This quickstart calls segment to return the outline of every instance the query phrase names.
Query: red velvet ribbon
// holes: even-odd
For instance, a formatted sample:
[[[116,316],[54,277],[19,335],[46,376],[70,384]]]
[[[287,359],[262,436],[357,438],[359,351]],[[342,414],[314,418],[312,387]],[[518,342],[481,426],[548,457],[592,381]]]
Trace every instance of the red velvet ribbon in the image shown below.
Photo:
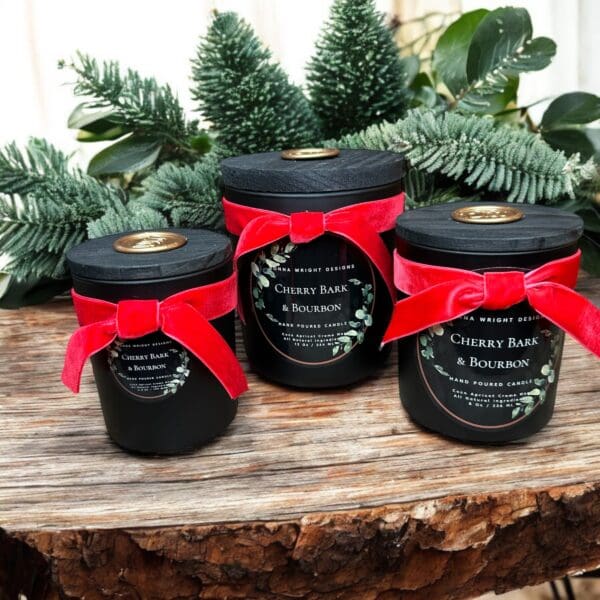
[[[552,261],[528,272],[514,271],[490,271],[482,274],[467,270],[418,263],[394,254],[396,287],[409,296],[396,303],[390,323],[383,339],[383,344],[421,331],[431,326],[458,318],[479,308],[491,310],[502,310],[526,300],[535,311],[568,333],[596,355],[600,356],[600,310],[572,289],[576,284],[581,254],[581,250],[570,256]]]
[[[299,212],[288,215],[273,211],[240,205],[223,198],[223,203],[226,227],[230,233],[239,236],[235,254],[236,261],[244,254],[255,251],[280,239],[288,236],[293,244],[307,243],[326,233],[335,234],[345,239],[363,251],[379,272],[386,284],[392,298],[396,297],[393,282],[393,265],[390,253],[379,234],[393,228],[397,216],[404,210],[404,193],[392,197],[350,205],[328,212]]]
[[[117,337],[121,339],[134,339],[159,331],[178,342],[198,358],[220,382],[232,399],[237,397],[247,390],[247,381],[240,365],[232,349],[209,321],[221,317],[235,309],[236,301],[236,275],[232,274],[227,279],[211,284],[186,290],[168,297],[162,301],[154,300],[122,300],[115,304],[99,299],[83,296],[72,290],[72,296],[80,327],[72,335],[68,344],[61,381],[75,393],[79,391],[81,372],[86,361],[90,356],[109,346]]]

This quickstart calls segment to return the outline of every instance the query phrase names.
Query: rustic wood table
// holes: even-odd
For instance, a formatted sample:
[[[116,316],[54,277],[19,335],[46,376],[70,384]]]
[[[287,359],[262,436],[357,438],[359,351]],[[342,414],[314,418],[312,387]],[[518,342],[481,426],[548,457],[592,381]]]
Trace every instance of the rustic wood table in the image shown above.
[[[26,598],[311,598],[361,600],[469,598],[490,590],[503,591],[600,566],[600,374],[596,360],[570,339],[566,345],[555,416],[544,431],[527,441],[500,447],[464,446],[416,428],[400,407],[394,358],[379,378],[343,391],[299,393],[250,378],[251,391],[241,399],[239,414],[224,436],[196,453],[174,458],[142,458],[123,453],[107,438],[89,366],[80,396],[72,396],[59,382],[63,350],[75,322],[69,302],[63,301],[13,312],[0,310],[0,599]],[[600,284],[584,278],[579,288],[599,302]]]

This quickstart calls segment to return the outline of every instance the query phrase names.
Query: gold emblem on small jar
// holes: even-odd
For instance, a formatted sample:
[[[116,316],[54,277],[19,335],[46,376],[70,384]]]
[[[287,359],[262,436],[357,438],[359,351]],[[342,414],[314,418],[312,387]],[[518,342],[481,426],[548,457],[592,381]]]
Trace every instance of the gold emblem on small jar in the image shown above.
[[[119,238],[112,244],[116,251],[126,253],[144,253],[161,252],[178,248],[186,244],[188,239],[185,236],[178,233],[165,231],[145,231],[128,234]]]
[[[475,205],[459,208],[452,212],[452,218],[456,221],[467,223],[496,224],[513,222],[519,220],[524,216],[522,211],[514,207],[510,206],[487,205],[481,204],[482,205],[473,204]]]
[[[281,158],[288,160],[306,160],[330,158],[337,157],[341,151],[337,148],[297,148],[293,149],[288,149],[281,152]]]

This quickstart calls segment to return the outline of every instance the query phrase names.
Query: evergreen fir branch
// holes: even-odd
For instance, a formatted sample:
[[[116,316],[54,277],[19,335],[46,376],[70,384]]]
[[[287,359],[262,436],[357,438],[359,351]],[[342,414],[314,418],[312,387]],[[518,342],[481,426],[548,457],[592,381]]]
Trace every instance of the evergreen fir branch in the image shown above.
[[[61,63],[61,67],[68,66],[77,74],[77,80],[74,85],[74,91],[76,95],[90,98],[88,108],[113,108],[110,121],[137,131],[151,133],[158,138],[162,137],[180,146],[189,146],[189,138],[198,133],[197,121],[188,122],[177,97],[168,85],[159,85],[154,78],[145,78],[130,68],[122,75],[118,61],[106,61],[100,64],[97,60],[83,53],[77,53],[75,60],[68,65]]]
[[[7,258],[4,270],[19,280],[35,277],[65,278],[67,273],[64,257],[67,250],[85,239],[87,222],[100,216],[107,210],[122,204],[123,198],[119,191],[86,175],[76,168],[69,169],[66,156],[43,140],[31,139],[25,151],[21,151],[12,143],[0,152],[0,252]]]
[[[178,166],[172,163],[166,163],[144,181],[143,187],[145,191],[138,201],[147,206],[161,211],[169,217],[171,223],[177,227],[205,227],[215,229],[222,225],[222,209],[220,199],[220,175],[219,162],[216,154],[212,153],[192,166]]]
[[[593,176],[595,166],[592,159],[583,164],[577,154],[567,158],[563,152],[554,150],[537,134],[486,118],[472,115],[467,116],[452,112],[439,113],[414,109],[396,123],[373,126],[362,132],[346,136],[335,142],[342,147],[363,147],[404,151],[414,168],[430,173],[439,173],[474,188],[507,194],[508,201],[533,203],[542,200],[553,202],[564,196],[573,196],[577,187]]]
[[[312,104],[316,113],[321,118],[326,136],[339,136],[387,120],[396,120],[406,111],[408,101],[406,93],[407,75],[392,33],[385,23],[383,15],[376,11],[374,0],[335,0],[331,9],[331,16],[317,44],[317,52],[308,65],[307,80]]]
[[[163,229],[169,227],[169,222],[161,213],[143,204],[136,200],[132,200],[127,204],[121,204],[110,208],[100,217],[88,223],[87,228],[87,233],[89,238],[94,238],[121,232],[148,229]]]
[[[67,168],[69,157],[54,147],[44,139],[32,138],[25,149],[21,151],[15,142],[9,143],[0,153],[0,192],[7,194],[23,194],[40,185],[44,182],[49,174],[60,174],[65,172]]]
[[[317,120],[300,88],[290,83],[285,73],[278,64],[271,62],[271,53],[261,43],[249,25],[233,13],[216,13],[206,35],[198,47],[197,56],[193,62],[193,80],[192,95],[204,117],[211,122],[218,135],[218,142],[236,154],[273,150],[306,145],[314,142],[320,137]]]

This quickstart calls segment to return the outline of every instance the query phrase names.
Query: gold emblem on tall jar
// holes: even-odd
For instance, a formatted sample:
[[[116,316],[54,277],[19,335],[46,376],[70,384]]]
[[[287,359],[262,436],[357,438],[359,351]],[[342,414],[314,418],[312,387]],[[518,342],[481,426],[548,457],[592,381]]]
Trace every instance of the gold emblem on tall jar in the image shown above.
[[[128,253],[144,253],[161,252],[175,249],[187,244],[187,237],[178,233],[166,231],[145,231],[128,234],[117,239],[113,244],[114,249],[119,252]]]
[[[281,158],[288,160],[308,160],[330,158],[337,157],[341,151],[337,148],[297,148],[293,149],[288,149],[281,152]]]
[[[467,223],[493,224],[508,223],[520,220],[524,216],[522,211],[512,206],[484,205],[473,204],[475,205],[459,208],[452,212],[452,218],[456,221]]]

